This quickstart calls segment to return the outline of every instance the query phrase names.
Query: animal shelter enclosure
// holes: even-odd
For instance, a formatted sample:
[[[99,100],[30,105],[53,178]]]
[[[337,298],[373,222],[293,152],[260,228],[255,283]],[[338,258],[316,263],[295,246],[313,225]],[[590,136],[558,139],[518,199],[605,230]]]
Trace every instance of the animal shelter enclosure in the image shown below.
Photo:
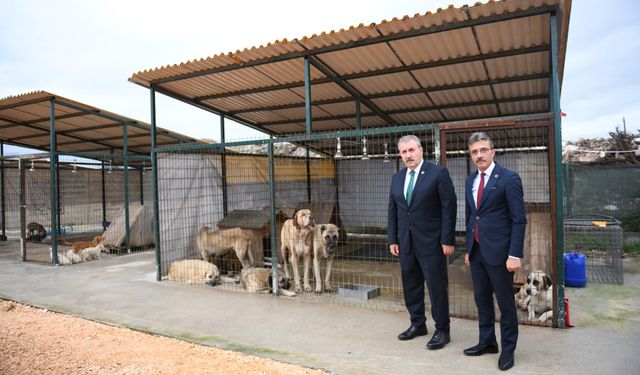
[[[158,280],[165,278],[192,283],[207,283],[219,275],[225,288],[250,289],[239,270],[271,265],[274,284],[262,288],[276,292],[285,288],[287,275],[297,293],[306,296],[317,292],[326,302],[360,290],[365,297],[364,306],[402,306],[399,262],[389,254],[386,238],[390,176],[401,168],[396,142],[401,135],[414,134],[420,138],[427,159],[450,168],[458,199],[457,252],[449,259],[451,314],[462,317],[476,317],[468,272],[462,260],[464,226],[462,219],[463,182],[471,170],[464,139],[474,130],[485,130],[496,139],[497,160],[523,175],[529,225],[527,229],[527,262],[514,287],[527,280],[526,272],[538,266],[553,283],[553,306],[542,306],[554,312],[553,325],[564,326],[563,269],[562,188],[560,154],[560,96],[571,1],[493,2],[445,9],[293,39],[140,71],[130,76],[130,81],[150,90],[151,126],[155,126],[157,92],[220,117],[220,144],[158,147],[150,152],[158,174],[157,241]],[[230,141],[226,136],[225,118],[266,134],[264,139]],[[305,264],[304,256],[279,269],[276,260],[286,261],[291,250],[302,253],[321,251],[297,274],[292,270]],[[186,260],[203,261],[200,277],[179,274],[177,263]],[[335,249],[331,267],[329,249]],[[260,264],[259,251],[267,264]],[[531,319],[532,324],[549,324]]]

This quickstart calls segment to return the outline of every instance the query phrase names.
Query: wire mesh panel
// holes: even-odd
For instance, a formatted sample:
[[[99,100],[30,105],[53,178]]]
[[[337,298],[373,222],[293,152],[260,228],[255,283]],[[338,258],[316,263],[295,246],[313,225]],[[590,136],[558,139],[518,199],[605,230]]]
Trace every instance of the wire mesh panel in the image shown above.
[[[477,317],[469,269],[464,265],[465,233],[465,183],[467,176],[474,171],[475,167],[468,154],[468,139],[473,132],[480,131],[486,132],[492,139],[496,152],[494,161],[502,166],[517,172],[521,178],[524,191],[525,210],[527,218],[524,246],[524,260],[523,269],[515,273],[514,291],[518,291],[527,281],[528,276],[531,272],[539,270],[550,276],[554,283],[553,270],[554,261],[552,247],[552,219],[550,203],[549,128],[545,126],[523,126],[521,127],[504,127],[496,128],[448,130],[441,132],[441,138],[445,152],[445,157],[443,162],[450,171],[458,200],[458,215],[456,229],[459,233],[457,251],[452,257],[449,271],[450,309],[452,314],[464,317]],[[524,323],[541,324],[549,324],[552,322],[529,321],[525,306],[520,303],[519,320]]]
[[[18,161],[14,159],[2,159],[0,162],[0,187],[0,241],[20,240],[20,226],[19,180],[20,175],[18,167]]]

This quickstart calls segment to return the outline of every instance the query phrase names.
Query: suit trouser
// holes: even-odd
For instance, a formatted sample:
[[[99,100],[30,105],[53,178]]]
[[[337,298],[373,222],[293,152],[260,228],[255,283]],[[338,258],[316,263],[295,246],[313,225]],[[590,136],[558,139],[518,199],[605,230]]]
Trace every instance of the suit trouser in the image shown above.
[[[517,312],[513,290],[514,272],[509,272],[504,264],[495,266],[487,263],[481,253],[478,244],[475,240],[470,257],[470,266],[474,292],[474,296],[479,316],[479,344],[492,344],[497,342],[495,334],[495,313],[493,295],[495,293],[501,316],[500,320],[501,342],[502,351],[514,353],[516,347],[518,332]]]
[[[448,290],[447,260],[441,250],[432,255],[418,255],[412,238],[410,251],[400,251],[400,261],[405,304],[410,315],[411,325],[418,326],[425,324],[424,285],[427,281],[431,305],[431,313],[436,329],[449,333],[450,329]]]

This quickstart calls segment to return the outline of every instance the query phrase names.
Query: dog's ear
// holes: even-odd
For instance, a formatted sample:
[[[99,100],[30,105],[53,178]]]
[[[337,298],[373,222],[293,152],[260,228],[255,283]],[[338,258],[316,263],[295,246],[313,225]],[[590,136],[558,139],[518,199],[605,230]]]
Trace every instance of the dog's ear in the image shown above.
[[[301,227],[298,220],[298,215],[299,211],[295,213],[292,219],[295,227],[298,229],[301,229]]]
[[[326,225],[322,225],[320,229],[321,229],[321,232],[326,230]]]
[[[545,274],[543,279],[545,284],[544,289],[547,289],[551,287],[552,285],[552,281],[550,277],[546,274]]]

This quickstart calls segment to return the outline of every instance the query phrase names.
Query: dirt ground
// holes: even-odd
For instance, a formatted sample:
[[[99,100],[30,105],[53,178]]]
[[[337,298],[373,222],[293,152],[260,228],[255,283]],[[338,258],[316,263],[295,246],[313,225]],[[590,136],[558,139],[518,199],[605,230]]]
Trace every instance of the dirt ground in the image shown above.
[[[0,374],[196,374],[327,374],[323,371],[310,369],[231,351],[217,349],[94,322],[71,316],[23,305],[10,301],[0,300]]]

